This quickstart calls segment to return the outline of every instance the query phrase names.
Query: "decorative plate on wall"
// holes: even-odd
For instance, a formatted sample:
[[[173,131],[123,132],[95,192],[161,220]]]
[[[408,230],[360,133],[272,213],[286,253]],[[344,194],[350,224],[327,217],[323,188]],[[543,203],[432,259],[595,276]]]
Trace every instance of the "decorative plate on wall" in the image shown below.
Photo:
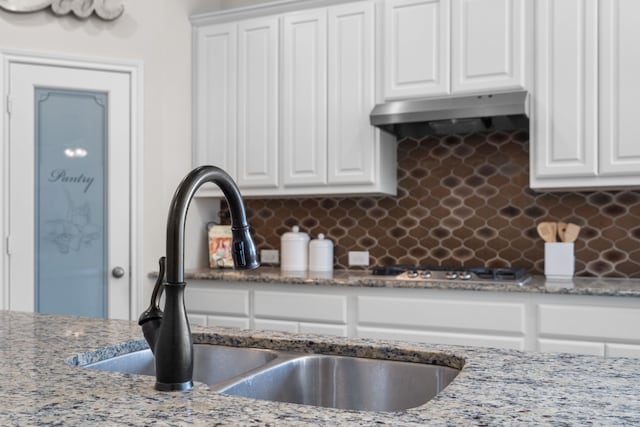
[[[0,0],[0,8],[13,12],[33,12],[42,10],[50,7],[53,12],[58,15],[65,15],[72,12],[76,17],[84,19],[89,17],[94,13],[100,18],[104,20],[113,20],[121,16],[125,10],[121,0]]]

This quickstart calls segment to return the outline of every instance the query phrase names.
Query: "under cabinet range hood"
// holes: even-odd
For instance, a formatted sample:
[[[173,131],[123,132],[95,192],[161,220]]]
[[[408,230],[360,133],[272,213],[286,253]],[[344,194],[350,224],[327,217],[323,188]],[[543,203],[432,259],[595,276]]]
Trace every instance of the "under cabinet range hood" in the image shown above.
[[[396,101],[376,105],[370,114],[370,123],[394,135],[399,139],[406,137],[421,138],[432,135],[451,135],[496,130],[529,129],[528,110],[527,106],[528,98],[526,90],[514,92],[472,96],[450,96],[445,98]]]

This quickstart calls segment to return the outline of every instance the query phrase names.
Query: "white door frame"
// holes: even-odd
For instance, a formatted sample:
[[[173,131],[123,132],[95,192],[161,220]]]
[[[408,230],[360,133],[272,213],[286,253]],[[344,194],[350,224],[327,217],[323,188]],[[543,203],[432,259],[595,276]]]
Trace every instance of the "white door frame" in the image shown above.
[[[0,96],[2,107],[2,114],[0,114],[0,128],[2,144],[0,151],[0,200],[2,207],[0,211],[0,222],[3,232],[0,243],[2,254],[0,258],[0,277],[2,281],[0,288],[0,309],[7,310],[9,305],[8,243],[6,237],[9,231],[8,217],[9,175],[8,165],[9,159],[8,147],[9,139],[8,117],[10,107],[9,96],[9,66],[15,63],[37,65],[69,67],[112,72],[126,73],[130,76],[131,88],[131,133],[130,137],[131,143],[130,152],[131,166],[131,207],[130,220],[131,228],[130,245],[131,253],[130,278],[131,282],[129,315],[130,319],[135,319],[140,309],[143,293],[143,285],[146,281],[142,271],[143,259],[143,228],[142,224],[143,206],[143,129],[143,61],[137,61],[82,57],[16,50],[0,49]]]

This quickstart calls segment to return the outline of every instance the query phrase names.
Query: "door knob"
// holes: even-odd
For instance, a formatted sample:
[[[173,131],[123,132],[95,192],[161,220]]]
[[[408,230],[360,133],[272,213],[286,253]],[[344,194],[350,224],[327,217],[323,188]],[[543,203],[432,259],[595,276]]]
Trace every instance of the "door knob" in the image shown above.
[[[125,272],[124,268],[117,266],[112,269],[112,276],[115,278],[120,278],[124,276]]]

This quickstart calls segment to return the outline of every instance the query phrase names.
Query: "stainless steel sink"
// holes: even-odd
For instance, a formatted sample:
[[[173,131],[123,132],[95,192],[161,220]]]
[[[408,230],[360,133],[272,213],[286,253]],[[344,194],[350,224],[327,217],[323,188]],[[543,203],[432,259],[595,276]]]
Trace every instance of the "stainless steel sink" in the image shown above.
[[[207,384],[216,384],[252,370],[266,364],[270,361],[276,359],[278,355],[275,351],[265,349],[245,348],[203,344],[194,344],[194,370],[193,379]],[[92,369],[155,376],[155,369],[153,353],[147,349],[122,355],[85,365],[83,367]]]
[[[425,364],[351,357],[320,355],[306,355],[293,358],[265,368],[217,388],[217,391],[228,394],[259,399],[303,404],[343,409],[378,411],[393,411],[406,409],[422,405],[432,398],[442,390],[455,378],[459,371],[452,368]]]
[[[448,385],[460,373],[458,369],[428,364],[330,355],[297,353],[265,349],[234,347],[205,344],[194,344],[194,380],[208,384],[215,391],[226,394],[258,399],[352,410],[385,411],[396,411],[420,406],[434,397]],[[86,368],[135,374],[155,375],[153,354],[148,349],[129,353],[82,366]]]

